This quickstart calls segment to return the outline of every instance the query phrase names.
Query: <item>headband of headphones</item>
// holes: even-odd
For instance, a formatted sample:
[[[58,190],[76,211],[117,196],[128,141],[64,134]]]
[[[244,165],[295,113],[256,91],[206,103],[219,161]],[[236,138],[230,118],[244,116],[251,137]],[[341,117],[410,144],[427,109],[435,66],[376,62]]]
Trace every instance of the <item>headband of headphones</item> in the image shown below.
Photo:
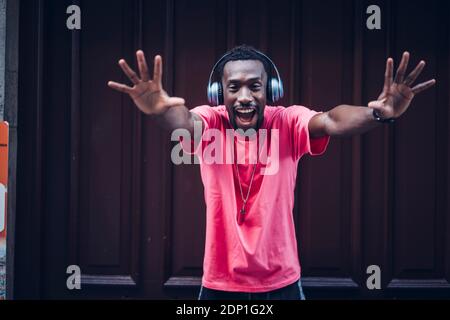
[[[268,62],[276,73],[276,78],[268,74],[267,89],[267,96],[269,101],[273,103],[277,101],[283,97],[284,93],[282,81],[278,70],[276,66],[272,60],[268,56],[261,52],[255,49],[249,49],[259,55]],[[227,57],[233,53],[228,52],[219,59],[215,64],[210,74],[207,90],[207,94],[209,103],[214,106],[218,105],[223,104],[223,91],[221,81],[212,82],[213,77],[219,64]]]

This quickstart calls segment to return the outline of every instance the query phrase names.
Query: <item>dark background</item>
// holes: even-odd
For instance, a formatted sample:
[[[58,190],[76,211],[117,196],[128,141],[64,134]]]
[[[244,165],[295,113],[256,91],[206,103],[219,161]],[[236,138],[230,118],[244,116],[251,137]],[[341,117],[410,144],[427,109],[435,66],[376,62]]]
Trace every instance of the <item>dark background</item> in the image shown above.
[[[250,44],[267,53],[279,67],[287,93],[280,105],[302,104],[318,111],[326,111],[341,103],[363,105],[376,98],[382,89],[385,61],[391,55],[397,64],[404,49],[411,52],[411,66],[425,59],[428,64],[420,80],[437,79],[436,87],[417,97],[408,112],[392,126],[384,126],[362,136],[332,140],[325,155],[317,158],[305,157],[300,161],[294,214],[296,223],[306,298],[367,298],[450,297],[449,115],[449,26],[450,6],[448,1],[257,0],[252,1],[222,0],[112,0],[79,1],[57,0],[20,0],[17,198],[15,238],[15,298],[49,299],[60,298],[196,298],[199,289],[204,248],[205,208],[198,166],[174,166],[170,160],[170,135],[159,128],[153,119],[140,113],[127,96],[107,88],[107,80],[126,81],[116,62],[123,57],[135,65],[134,52],[141,47],[151,62],[154,54],[162,54],[164,61],[164,84],[168,93],[185,98],[190,107],[206,103],[206,85],[211,67],[226,50],[242,43]],[[66,28],[66,8],[73,3],[81,6],[82,30],[73,32]],[[382,29],[373,31],[366,29],[366,9],[371,3],[381,6]],[[74,263],[82,269],[82,290],[68,290],[66,268]],[[368,265],[380,265],[382,290],[367,290]]]

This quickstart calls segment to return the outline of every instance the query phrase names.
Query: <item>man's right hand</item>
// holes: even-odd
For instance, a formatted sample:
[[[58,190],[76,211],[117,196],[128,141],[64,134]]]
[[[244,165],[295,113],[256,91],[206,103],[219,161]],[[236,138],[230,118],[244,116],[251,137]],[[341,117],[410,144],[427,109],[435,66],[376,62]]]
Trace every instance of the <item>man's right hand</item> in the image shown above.
[[[108,82],[108,86],[118,91],[129,94],[138,108],[144,113],[156,115],[162,114],[171,107],[185,105],[184,99],[175,97],[169,97],[162,87],[162,60],[161,56],[157,55],[154,60],[154,73],[153,80],[150,81],[147,64],[143,51],[139,50],[136,54],[137,58],[140,75],[140,77],[132,70],[124,59],[119,60],[119,65],[134,85],[133,87],[123,84],[111,81]]]

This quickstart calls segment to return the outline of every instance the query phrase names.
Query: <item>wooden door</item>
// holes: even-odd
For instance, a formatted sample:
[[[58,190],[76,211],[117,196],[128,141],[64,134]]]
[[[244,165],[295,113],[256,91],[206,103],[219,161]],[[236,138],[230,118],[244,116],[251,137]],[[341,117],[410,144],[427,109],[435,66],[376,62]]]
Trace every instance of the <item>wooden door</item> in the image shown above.
[[[393,126],[382,127],[362,136],[332,140],[325,155],[317,158],[305,157],[300,161],[294,213],[305,292],[308,298],[448,297],[450,291],[449,130],[449,5],[447,1],[378,1],[382,15],[382,30],[367,30],[366,25],[368,1],[226,0],[107,0],[85,1],[53,0],[22,0],[20,4],[19,115],[15,294],[17,298],[195,298],[199,290],[205,237],[205,207],[198,165],[174,166],[170,160],[170,134],[160,129],[152,118],[139,113],[129,98],[108,89],[107,80],[127,81],[116,63],[122,56],[135,65],[134,51],[142,47],[150,61],[156,53],[164,58],[164,84],[169,94],[184,97],[190,107],[206,104],[206,86],[211,66],[229,48],[245,42],[266,52],[278,65],[287,93],[280,105],[302,104],[318,111],[326,111],[342,103],[364,105],[378,96],[382,86],[385,60],[389,55],[398,60],[403,50],[411,51],[413,64],[424,58],[428,65],[421,79],[437,78],[437,86],[416,99],[407,114]],[[66,8],[73,3],[80,5],[82,16],[81,31],[71,31],[66,28]],[[71,290],[66,287],[68,265],[79,265],[82,273],[82,290]],[[367,290],[367,267],[375,264],[381,268],[382,290]]]

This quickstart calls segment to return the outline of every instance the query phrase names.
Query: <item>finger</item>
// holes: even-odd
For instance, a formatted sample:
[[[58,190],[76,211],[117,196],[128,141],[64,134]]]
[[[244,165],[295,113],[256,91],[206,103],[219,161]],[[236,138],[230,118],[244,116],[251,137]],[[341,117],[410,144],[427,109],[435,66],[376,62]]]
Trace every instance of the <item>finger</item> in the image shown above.
[[[162,57],[158,55],[156,55],[154,61],[154,72],[153,81],[160,86],[162,86]]]
[[[149,77],[148,68],[144,53],[142,50],[138,50],[136,54],[138,63],[139,70],[142,81],[147,82],[149,81]]]
[[[436,82],[436,80],[434,79],[427,81],[423,83],[421,83],[417,85],[413,88],[412,87],[412,92],[415,94],[419,93],[433,86]]]
[[[387,98],[384,98],[369,102],[368,107],[378,109],[383,108],[385,103],[387,100]]]
[[[373,101],[369,102],[368,107],[375,109],[381,109],[384,105],[385,104],[381,101],[377,100],[375,101]]]
[[[125,93],[131,94],[130,93],[132,92],[132,88],[126,85],[112,81],[109,81],[108,84],[108,86],[115,90]]]
[[[138,84],[140,81],[140,80],[135,72],[132,70],[124,59],[119,60],[119,64],[122,69],[127,76],[134,84]]]
[[[402,83],[405,75],[409,60],[409,53],[404,51],[401,62],[397,70],[396,76],[395,77],[394,82],[398,83]]]
[[[425,63],[424,61],[420,61],[418,65],[416,67],[408,76],[403,83],[407,85],[407,86],[411,86],[415,81],[422,71],[425,65]]]
[[[184,106],[185,104],[185,100],[182,98],[174,97],[172,97],[168,99],[168,105],[173,106]]]
[[[393,79],[393,60],[392,58],[388,58],[386,63],[385,78],[384,87],[383,92],[388,92],[390,86],[391,86]]]

